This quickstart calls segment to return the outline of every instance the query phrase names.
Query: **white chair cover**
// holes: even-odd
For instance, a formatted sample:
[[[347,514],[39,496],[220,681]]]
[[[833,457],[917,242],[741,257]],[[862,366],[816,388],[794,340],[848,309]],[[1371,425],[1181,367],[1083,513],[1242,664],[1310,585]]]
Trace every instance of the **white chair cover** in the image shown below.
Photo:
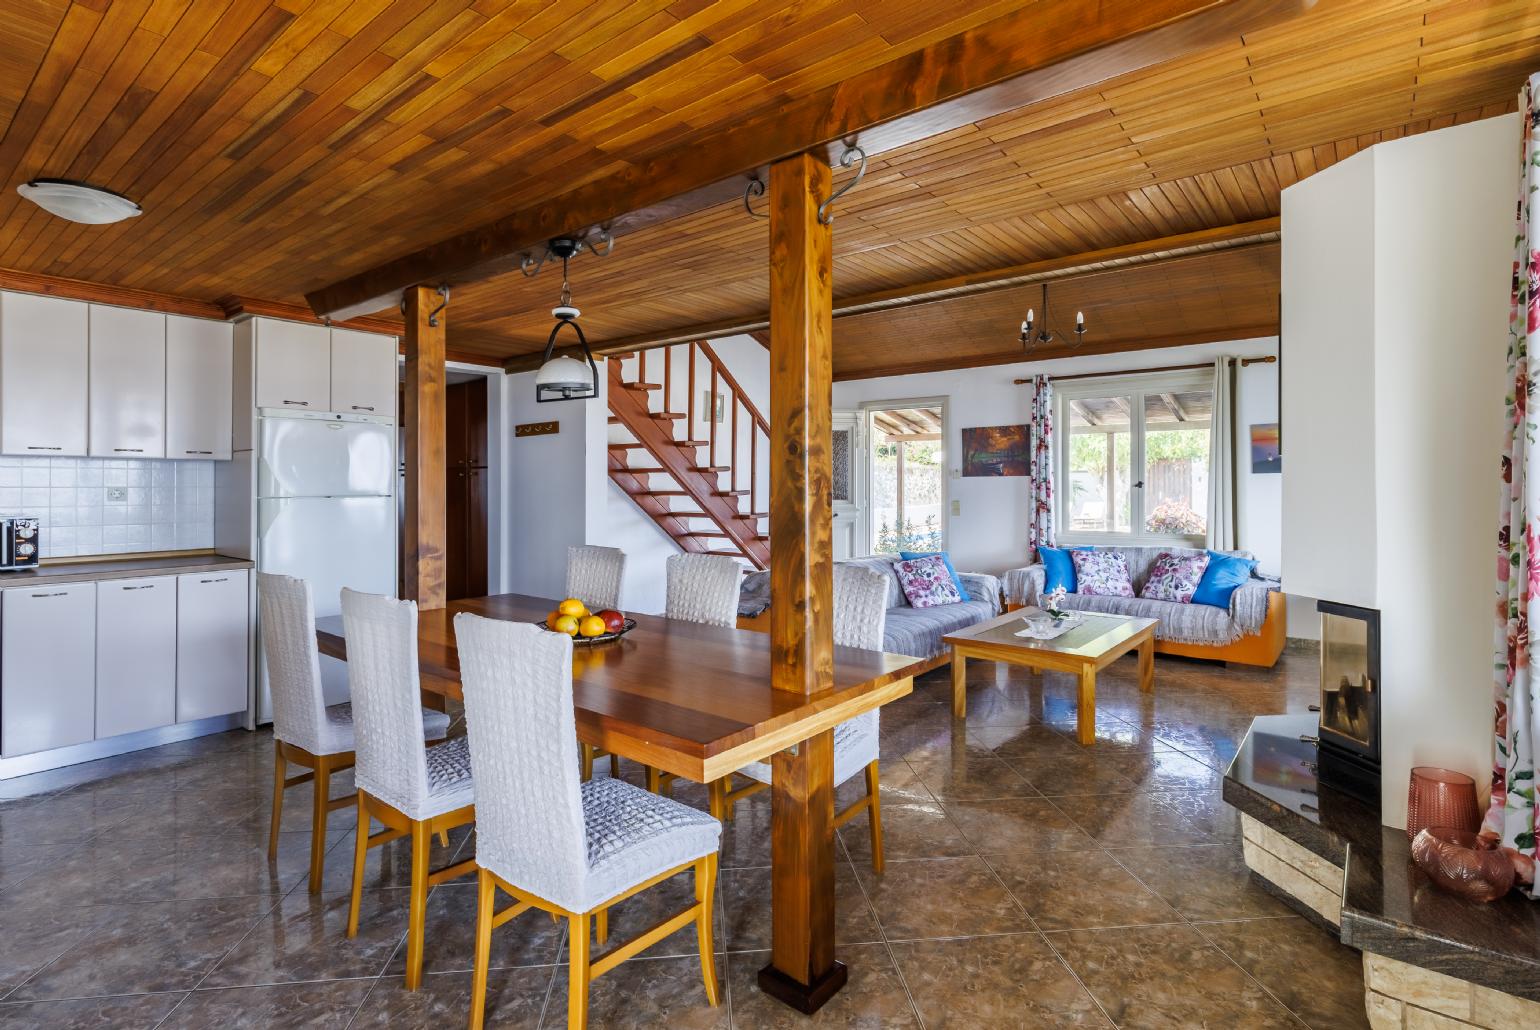
[[[736,627],[740,587],[743,576],[743,566],[730,556],[683,553],[669,556],[666,565],[666,614],[668,618],[727,627]]]
[[[611,777],[580,783],[572,687],[572,644],[570,638],[534,626],[461,613],[454,617],[467,724],[478,791],[476,862],[517,888],[577,913],[590,911],[608,899],[667,870],[716,851],[721,824],[704,813]]]
[[[462,737],[425,749],[422,744],[417,637],[418,620],[416,603],[342,589],[341,604],[349,667],[356,742],[355,780],[357,787],[412,819],[423,820],[474,803],[467,742]]]
[[[849,565],[836,565],[834,571],[834,598],[833,631],[836,645],[876,651],[883,650],[887,601],[887,577],[872,569]],[[879,710],[874,709],[837,725],[834,731],[834,781],[837,785],[858,774],[879,757]],[[741,774],[766,784],[771,783],[771,766],[765,762],[755,762],[739,770]]]
[[[591,610],[620,609],[620,595],[626,556],[619,548],[595,546],[569,546],[566,588],[566,597],[582,600]]]
[[[352,751],[354,743],[351,718],[340,712],[329,718],[323,695],[316,638],[313,600],[308,583],[300,578],[258,572],[259,612],[262,645],[272,705],[275,738],[318,756]]]

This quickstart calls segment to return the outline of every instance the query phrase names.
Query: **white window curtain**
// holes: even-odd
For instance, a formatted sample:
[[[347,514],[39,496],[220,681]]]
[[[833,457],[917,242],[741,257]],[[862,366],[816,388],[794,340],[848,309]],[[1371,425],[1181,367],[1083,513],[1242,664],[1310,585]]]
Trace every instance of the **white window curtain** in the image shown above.
[[[1215,360],[1211,422],[1210,463],[1208,494],[1207,546],[1214,550],[1231,550],[1237,547],[1234,442],[1235,435],[1234,398],[1236,358],[1223,356]]]

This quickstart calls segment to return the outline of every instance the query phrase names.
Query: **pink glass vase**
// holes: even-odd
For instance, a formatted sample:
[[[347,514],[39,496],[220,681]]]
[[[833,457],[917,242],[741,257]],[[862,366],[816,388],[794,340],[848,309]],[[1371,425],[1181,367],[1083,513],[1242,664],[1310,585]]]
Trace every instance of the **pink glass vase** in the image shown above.
[[[1415,838],[1419,831],[1430,826],[1448,827],[1470,833],[1478,832],[1481,821],[1481,813],[1478,807],[1475,781],[1470,776],[1451,770],[1434,767],[1416,767],[1411,770],[1408,795],[1407,826],[1408,839]]]

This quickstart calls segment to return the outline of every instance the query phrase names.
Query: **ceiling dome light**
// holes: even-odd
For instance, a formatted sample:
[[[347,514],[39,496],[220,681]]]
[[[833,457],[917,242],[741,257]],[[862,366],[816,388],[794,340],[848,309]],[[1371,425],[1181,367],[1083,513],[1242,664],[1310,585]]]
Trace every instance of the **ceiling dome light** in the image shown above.
[[[142,211],[138,204],[113,191],[79,182],[61,179],[38,178],[17,187],[18,193],[50,213],[76,223],[97,225],[114,223],[140,215]]]

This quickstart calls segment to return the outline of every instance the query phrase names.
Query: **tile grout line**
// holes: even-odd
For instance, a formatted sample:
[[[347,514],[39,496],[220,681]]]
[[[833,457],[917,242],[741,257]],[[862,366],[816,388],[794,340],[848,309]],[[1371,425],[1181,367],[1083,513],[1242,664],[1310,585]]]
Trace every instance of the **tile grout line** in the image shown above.
[[[1256,985],[1261,991],[1301,1024],[1309,1028],[1308,1022],[1296,1012],[1263,983],[1242,966],[1222,947],[1205,933],[1200,926],[1189,921],[1188,925],[1206,944],[1217,952],[1232,965],[1248,980]]]
[[[870,916],[878,931],[880,942],[903,989],[916,1023],[922,1030],[926,1030],[927,1024],[915,1000],[911,989],[889,941],[886,929],[878,915],[861,876],[855,871],[854,864],[842,838],[836,835],[836,839],[860,891]]]

